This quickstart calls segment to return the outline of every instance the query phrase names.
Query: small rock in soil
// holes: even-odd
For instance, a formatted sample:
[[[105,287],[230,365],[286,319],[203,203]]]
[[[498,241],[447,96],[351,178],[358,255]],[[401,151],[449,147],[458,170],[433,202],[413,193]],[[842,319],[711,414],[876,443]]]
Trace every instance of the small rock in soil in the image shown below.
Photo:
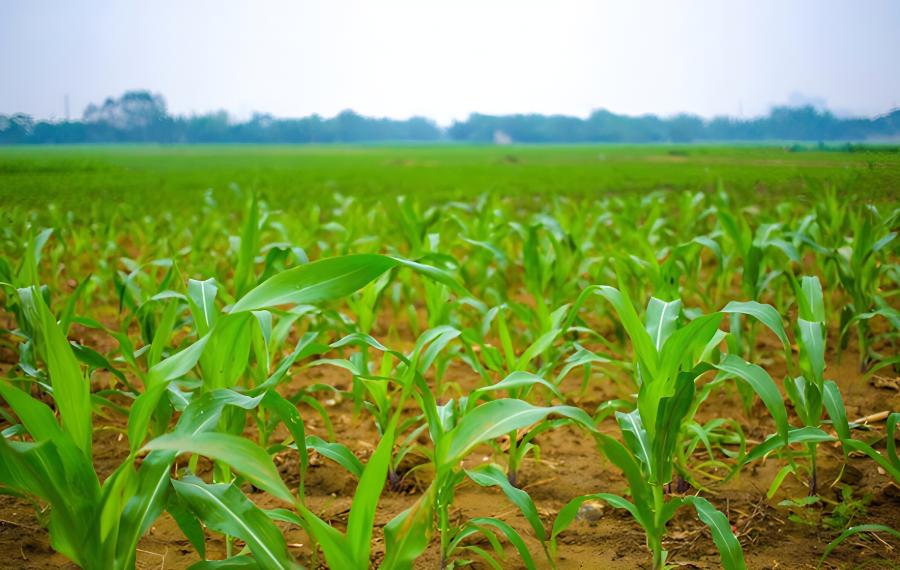
[[[588,522],[592,527],[603,517],[604,507],[603,503],[596,501],[588,501],[583,503],[577,512],[576,519]]]

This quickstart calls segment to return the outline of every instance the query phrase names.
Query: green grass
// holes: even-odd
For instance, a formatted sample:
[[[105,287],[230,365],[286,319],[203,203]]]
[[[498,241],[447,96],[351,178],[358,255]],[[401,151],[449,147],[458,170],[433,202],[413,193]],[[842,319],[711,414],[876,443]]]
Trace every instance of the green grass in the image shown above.
[[[553,193],[582,194],[655,190],[660,188],[705,189],[722,182],[737,194],[755,199],[761,194],[807,193],[829,184],[870,196],[888,196],[900,186],[900,154],[889,148],[857,152],[809,150],[799,153],[775,146],[403,146],[301,146],[211,145],[183,146],[126,145],[115,146],[0,147],[0,197],[36,206],[50,199],[76,209],[86,198],[142,201],[147,195],[160,196],[174,206],[181,200],[195,198],[208,188],[223,190],[233,184],[279,198],[280,202],[306,199],[335,191],[372,198],[401,194],[427,199],[456,198],[483,192],[510,194]]]

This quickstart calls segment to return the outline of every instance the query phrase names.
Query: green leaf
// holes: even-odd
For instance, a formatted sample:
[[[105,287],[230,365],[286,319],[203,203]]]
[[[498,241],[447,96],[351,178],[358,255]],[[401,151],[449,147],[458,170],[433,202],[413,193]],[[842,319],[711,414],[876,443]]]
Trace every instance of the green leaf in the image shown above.
[[[672,334],[663,348],[660,359],[659,379],[667,381],[673,381],[679,371],[694,367],[695,361],[703,351],[706,346],[715,336],[723,316],[720,312],[698,317]],[[642,414],[644,422],[650,422],[651,418]]]
[[[787,413],[783,398],[771,376],[762,368],[754,364],[748,363],[738,356],[729,354],[715,367],[722,371],[735,376],[747,383],[756,393],[764,403],[775,422],[778,433],[787,441],[789,427]]]
[[[596,291],[611,303],[631,340],[635,357],[641,364],[651,378],[656,376],[659,363],[659,356],[653,341],[638,317],[633,305],[627,295],[617,289],[607,286],[602,286]]]
[[[222,560],[204,560],[191,565],[188,570],[256,570],[261,567],[260,563],[250,555],[238,555]]]
[[[145,392],[138,397],[132,405],[128,421],[128,434],[132,453],[139,448],[147,434],[151,417],[167,387],[168,383],[186,374],[197,364],[210,338],[209,333],[185,349],[163,360],[149,370],[147,378]]]
[[[458,291],[462,289],[452,276],[441,270],[403,259],[374,254],[356,254],[320,260],[286,270],[268,279],[243,296],[232,308],[232,313],[262,309],[287,304],[311,304],[343,297],[361,288],[387,271],[399,267],[408,267]]]
[[[533,501],[527,492],[513,486],[500,468],[495,465],[489,464],[480,466],[475,469],[465,471],[468,477],[477,484],[484,487],[498,486],[510,501],[517,506],[531,526],[537,538],[542,542],[547,540],[546,532]]]
[[[205,537],[202,526],[199,519],[191,512],[186,503],[177,492],[169,493],[166,510],[175,521],[179,528],[195,549],[201,558],[206,558]]]
[[[244,223],[240,238],[240,246],[238,254],[238,259],[234,274],[235,296],[241,296],[253,280],[253,268],[258,247],[260,228],[258,200],[256,194],[252,193],[247,202]]]
[[[126,504],[122,513],[117,548],[117,554],[119,566],[131,566],[140,537],[147,531],[162,511],[169,484],[171,467],[177,455],[177,451],[151,451],[144,460],[137,474],[136,491]],[[224,407],[228,405],[247,410],[255,408],[262,399],[262,395],[252,398],[230,390],[219,390],[206,393],[192,400],[182,413],[172,433],[182,437],[190,438],[200,433],[215,429],[218,424]]]
[[[520,534],[507,523],[498,519],[490,517],[475,517],[469,523],[480,526],[492,526],[500,530],[507,538],[517,551],[524,565],[527,570],[535,570],[536,566],[534,561],[525,543]]]
[[[898,456],[896,448],[895,435],[897,425],[900,420],[900,412],[894,412],[888,416],[886,424],[886,451],[890,460],[894,467],[900,470],[900,459]]]
[[[897,538],[900,538],[900,532],[888,526],[880,524],[864,524],[851,527],[842,532],[838,537],[827,545],[819,562],[816,568],[820,568],[830,553],[845,540],[851,536],[865,532],[885,532],[892,535]]]
[[[364,467],[358,458],[343,444],[336,442],[326,442],[317,436],[309,435],[305,439],[307,449],[312,449],[323,456],[328,458],[336,462],[353,475],[359,479],[362,475]]]
[[[649,480],[655,480],[655,465],[653,461],[653,455],[649,438],[642,422],[639,411],[635,409],[628,413],[616,412],[615,416],[626,443],[631,452],[641,463],[644,467]]]
[[[392,424],[385,433],[366,465],[354,495],[348,519],[347,538],[356,560],[361,564],[365,565],[369,563],[371,543],[375,513],[378,501],[385,484],[390,463],[394,442],[394,425]]]
[[[801,318],[797,320],[800,348],[801,361],[807,365],[803,368],[812,375],[811,379],[818,387],[822,384],[825,365],[824,356],[824,327],[822,322],[815,322],[807,321]]]
[[[304,423],[296,407],[271,388],[263,397],[264,405],[273,412],[276,417],[283,423],[296,443],[300,464],[300,481],[298,487],[298,493],[302,500],[304,496],[305,480],[309,462]]]
[[[42,354],[47,364],[50,380],[53,390],[53,397],[62,421],[62,429],[69,433],[75,443],[87,457],[91,457],[92,435],[92,412],[90,396],[90,386],[63,332],[38,291],[34,287],[18,289],[19,295],[23,308],[36,329]]]
[[[673,395],[660,400],[658,413],[656,419],[657,423],[652,445],[653,476],[650,481],[657,484],[665,484],[671,481],[673,459],[678,436],[681,431],[681,425],[692,406],[694,397],[694,375],[690,373],[680,373],[676,381],[676,387]]]
[[[839,439],[843,441],[851,438],[849,423],[846,415],[846,411],[841,396],[839,388],[834,381],[828,380],[823,384],[823,400],[826,410]]]
[[[203,281],[191,279],[188,282],[188,297],[192,315],[199,336],[203,336],[211,329],[215,322],[218,312],[214,302],[218,292],[218,288],[214,277]]]
[[[804,276],[801,280],[800,289],[798,300],[800,311],[799,319],[815,322],[825,322],[825,310],[821,284],[817,276]]]
[[[301,504],[297,504],[297,508],[308,524],[306,530],[315,538],[325,555],[329,566],[336,568],[358,568],[365,567],[368,561],[360,565],[358,561],[353,558],[353,552],[345,536]]]
[[[402,512],[384,526],[385,546],[385,558],[379,569],[384,570],[407,570],[411,568],[413,562],[428,546],[432,531],[433,523],[436,488],[433,483],[426,492],[416,502],[413,506]]]
[[[182,480],[173,480],[172,485],[178,494],[205,525],[215,531],[240,538],[248,545],[256,560],[262,568],[279,570],[296,566],[287,550],[287,546],[283,536],[273,522],[232,484],[207,484],[195,477],[189,477]]]
[[[834,441],[835,438],[818,428],[806,426],[808,427],[791,429],[788,433],[787,442],[790,445],[802,443],[816,443]],[[748,463],[759,459],[772,452],[785,446],[785,439],[778,434],[772,434],[762,443],[753,448],[744,459],[743,463]]]
[[[255,486],[268,492],[279,499],[293,503],[295,499],[285,485],[267,453],[258,445],[248,439],[228,434],[207,432],[189,436],[173,433],[164,435],[148,442],[144,449],[149,450],[164,450],[201,455],[227,464],[235,471],[239,473]]]
[[[499,399],[478,406],[464,416],[455,427],[442,438],[435,452],[436,461],[439,470],[455,465],[478,444],[488,441],[537,422],[552,414],[557,414],[570,418],[592,431],[596,430],[590,417],[581,409],[569,406],[537,407],[521,400],[513,399]]]
[[[64,432],[60,428],[50,407],[14,386],[4,379],[0,379],[0,394],[17,416],[31,436],[38,442],[53,440],[62,436]]]
[[[731,525],[725,515],[719,511],[705,499],[698,496],[684,497],[685,502],[694,506],[700,519],[709,527],[714,541],[719,551],[723,568],[727,570],[744,570],[746,566],[740,544],[732,531]]]
[[[651,489],[637,461],[628,449],[616,440],[608,436],[602,434],[597,436],[602,450],[608,459],[621,470],[626,477],[631,495],[634,501],[634,510],[630,511],[638,523],[646,530],[653,529],[654,516],[651,507],[654,503]],[[601,499],[609,501],[603,493]]]
[[[900,482],[900,468],[886,458],[875,450],[869,445],[862,441],[851,439],[841,441],[847,451],[855,451],[863,453],[867,455],[872,459],[893,478],[896,482]]]
[[[755,318],[761,322],[773,332],[781,341],[786,351],[789,350],[790,342],[784,327],[781,316],[772,305],[759,303],[755,301],[740,302],[736,301],[731,301],[720,311],[729,314],[741,314],[751,316]]]
[[[546,388],[555,396],[561,399],[563,398],[557,387],[537,375],[527,372],[519,371],[510,374],[502,380],[494,384],[479,388],[471,392],[468,397],[470,401],[476,401],[483,395],[489,392],[507,390],[513,390],[518,388],[529,387],[539,384]]]
[[[647,332],[650,336],[656,350],[660,352],[666,341],[676,329],[679,315],[681,310],[682,304],[680,300],[670,301],[668,302],[652,297],[648,305],[645,320],[645,327]]]
[[[558,513],[551,531],[550,539],[555,540],[558,535],[569,527],[576,518],[582,504],[587,501],[594,500],[601,500],[600,494],[590,494],[576,497],[568,502]]]

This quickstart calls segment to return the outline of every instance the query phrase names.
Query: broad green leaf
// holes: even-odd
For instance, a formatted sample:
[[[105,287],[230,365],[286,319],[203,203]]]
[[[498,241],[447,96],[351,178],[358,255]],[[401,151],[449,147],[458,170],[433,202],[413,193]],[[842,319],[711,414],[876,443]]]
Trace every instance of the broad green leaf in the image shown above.
[[[714,541],[719,551],[723,568],[727,570],[744,570],[746,566],[741,546],[734,534],[731,526],[726,516],[705,499],[698,496],[689,496],[684,498],[685,502],[690,504],[695,508],[700,519],[709,527]]]
[[[247,544],[260,566],[267,569],[276,569],[293,568],[297,566],[288,552],[284,538],[273,522],[232,484],[207,484],[195,477],[189,477],[182,480],[173,480],[172,484],[177,493],[204,524],[212,530],[240,538]]]
[[[165,359],[150,369],[148,373],[145,392],[138,397],[132,405],[128,421],[128,434],[132,452],[136,451],[142,444],[147,433],[151,417],[167,387],[168,382],[181,377],[191,370],[198,362],[210,337],[209,333],[187,348]]]
[[[215,305],[215,301],[218,291],[216,280],[213,277],[204,281],[190,279],[188,282],[188,297],[190,301],[191,312],[197,329],[198,335],[202,337],[211,329],[215,322],[218,312]]]
[[[648,305],[645,320],[645,327],[652,341],[657,352],[661,351],[663,346],[670,335],[676,330],[678,318],[681,310],[682,304],[680,300],[670,301],[668,302],[652,297]]]
[[[499,487],[511,502],[518,507],[533,529],[538,540],[543,542],[547,540],[546,532],[533,501],[527,492],[513,486],[509,481],[505,473],[495,465],[487,464],[472,470],[466,470],[466,475],[477,484],[484,487],[495,486]]]
[[[304,495],[306,474],[308,467],[308,451],[306,443],[305,425],[296,407],[280,395],[272,388],[263,397],[264,405],[273,412],[289,431],[296,444],[300,463],[300,481],[298,487],[298,493],[302,501]]]
[[[699,357],[710,340],[715,336],[723,316],[721,313],[711,313],[697,318],[675,332],[671,335],[663,348],[660,358],[659,380],[670,382],[674,380],[678,372],[694,367],[694,359]],[[652,418],[642,415],[645,422],[649,422]]]
[[[0,394],[17,416],[26,429],[36,442],[52,440],[62,436],[63,432],[60,428],[50,407],[14,386],[4,379],[0,379]]]
[[[407,570],[412,568],[413,561],[424,552],[428,546],[432,531],[434,514],[435,487],[433,483],[426,492],[409,508],[402,512],[386,524],[384,528],[385,544],[385,558],[379,569],[384,570]]]
[[[358,479],[361,478],[364,468],[363,464],[360,461],[346,445],[336,442],[327,442],[316,436],[308,435],[305,440],[307,449],[312,449],[321,455],[334,461],[348,471]]]
[[[651,449],[652,453],[651,460],[654,466],[652,473],[651,483],[664,484],[671,482],[673,458],[676,454],[675,449],[682,422],[692,406],[694,397],[694,376],[690,373],[682,373],[677,377],[675,390],[672,396],[660,399],[655,433],[653,437]]]
[[[147,531],[162,511],[169,486],[169,475],[171,467],[177,455],[177,451],[151,451],[144,460],[137,474],[136,492],[126,504],[121,516],[121,520],[116,551],[120,566],[131,566],[139,540]],[[228,405],[247,410],[255,408],[262,399],[262,395],[252,398],[230,390],[219,390],[206,393],[192,401],[183,412],[172,433],[179,436],[189,438],[203,432],[215,429],[219,422],[223,408]]]
[[[720,311],[727,314],[741,314],[751,316],[760,321],[774,333],[782,343],[785,349],[788,350],[790,345],[789,339],[785,330],[781,316],[771,305],[759,303],[755,301],[740,302],[736,301],[731,301]]]
[[[659,356],[652,339],[638,317],[631,300],[622,292],[612,287],[602,286],[596,291],[611,303],[631,340],[635,357],[642,365],[651,378],[656,377],[659,364]]]
[[[817,276],[805,276],[801,278],[800,293],[798,299],[800,310],[800,319],[815,322],[825,322],[825,314],[824,303],[821,284]]]
[[[808,427],[790,429],[787,440],[789,445],[804,443],[817,443],[830,441],[834,441],[835,438],[818,428],[806,426]],[[743,463],[748,463],[760,459],[766,455],[785,446],[785,439],[778,434],[772,434],[762,443],[753,448],[746,456]]]
[[[293,503],[295,499],[285,485],[267,453],[255,443],[245,438],[228,434],[207,432],[189,436],[173,433],[164,435],[148,442],[144,449],[151,450],[164,450],[201,455],[225,463],[257,487],[282,500]]]
[[[436,449],[436,460],[439,470],[455,465],[477,445],[530,425],[543,419],[552,414],[558,414],[569,418],[592,431],[596,430],[590,417],[581,409],[569,406],[537,407],[518,399],[500,399],[480,405],[465,415],[460,421],[439,443],[439,449]]]
[[[42,354],[47,364],[54,400],[61,418],[62,427],[87,457],[91,457],[92,431],[92,412],[90,396],[90,386],[66,338],[40,293],[34,288],[24,288],[18,290],[22,305],[37,330]]]
[[[802,362],[807,365],[803,368],[813,375],[810,379],[818,385],[822,384],[825,365],[824,356],[824,325],[820,322],[813,322],[802,319],[797,320],[801,356]]]
[[[633,500],[635,510],[631,512],[637,522],[645,529],[652,529],[654,517],[651,507],[654,503],[650,486],[633,454],[624,446],[616,440],[603,434],[597,436],[599,440],[601,449],[608,459],[621,470],[626,477]]]
[[[557,514],[549,539],[553,540],[562,532],[569,527],[576,518],[583,503],[587,501],[601,500],[600,494],[588,494],[571,499]]]
[[[638,410],[633,410],[627,413],[616,412],[615,415],[624,439],[628,447],[636,458],[640,461],[646,471],[647,477],[651,480],[655,480],[655,465],[653,461],[653,455],[649,438],[643,424]]]
[[[175,521],[181,531],[188,539],[201,558],[206,558],[205,537],[203,529],[200,521],[190,510],[185,502],[177,492],[169,493],[166,510]]]
[[[838,386],[833,380],[827,380],[823,386],[823,400],[826,410],[839,439],[843,441],[851,438],[850,428],[845,409]]]
[[[297,504],[297,508],[307,523],[306,530],[315,538],[323,552],[329,565],[334,568],[356,568],[365,567],[368,561],[361,563],[353,557],[353,551],[347,539],[343,534],[320,518],[301,504]]]
[[[557,387],[537,375],[527,372],[520,371],[511,373],[501,381],[491,385],[479,388],[471,392],[468,397],[470,402],[477,401],[479,397],[489,392],[515,389],[533,386],[537,384],[541,385],[548,389],[553,395],[563,399]]]
[[[234,274],[234,288],[236,296],[241,296],[255,279],[253,270],[259,243],[260,225],[258,200],[256,194],[252,193],[248,200],[244,216],[244,224],[241,232],[237,263]]]
[[[343,297],[361,288],[387,271],[399,267],[408,267],[458,291],[460,287],[450,275],[438,269],[402,259],[373,254],[358,254],[320,260],[286,270],[270,278],[247,293],[232,307],[232,313],[262,309],[287,304],[311,304]]]
[[[747,383],[757,394],[764,403],[775,422],[778,433],[787,441],[789,427],[787,413],[782,396],[772,378],[763,368],[745,361],[738,356],[729,354],[715,367],[722,371],[735,376]]]

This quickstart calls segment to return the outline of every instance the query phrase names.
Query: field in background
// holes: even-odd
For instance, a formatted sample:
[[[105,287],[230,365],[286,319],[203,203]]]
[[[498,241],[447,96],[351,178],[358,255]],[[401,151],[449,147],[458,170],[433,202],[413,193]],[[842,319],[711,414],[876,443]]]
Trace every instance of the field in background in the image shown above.
[[[734,195],[754,202],[764,196],[800,198],[832,184],[848,196],[890,197],[900,186],[900,152],[895,148],[820,151],[814,147],[773,146],[747,147],[725,146],[379,146],[339,147],[232,145],[159,146],[126,146],[0,147],[0,197],[13,203],[37,205],[51,200],[80,210],[89,199],[142,202],[148,194],[173,206],[202,194],[207,189],[225,190],[232,184],[262,192],[286,205],[336,191],[374,200],[403,193],[425,200],[463,197],[483,192],[509,194],[554,193],[593,195],[602,192],[646,191],[666,188],[698,190],[714,188],[720,180]]]

